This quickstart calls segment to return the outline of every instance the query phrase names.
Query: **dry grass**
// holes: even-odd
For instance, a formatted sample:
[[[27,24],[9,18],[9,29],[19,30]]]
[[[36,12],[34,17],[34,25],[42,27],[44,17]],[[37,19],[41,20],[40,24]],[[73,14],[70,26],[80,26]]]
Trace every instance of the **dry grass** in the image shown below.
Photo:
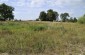
[[[78,54],[84,55],[85,53],[84,54],[85,50],[85,24],[71,23],[64,23],[60,22],[62,23],[52,22],[32,22],[28,21],[30,22],[0,22],[0,53],[6,53],[14,55],[80,55]]]

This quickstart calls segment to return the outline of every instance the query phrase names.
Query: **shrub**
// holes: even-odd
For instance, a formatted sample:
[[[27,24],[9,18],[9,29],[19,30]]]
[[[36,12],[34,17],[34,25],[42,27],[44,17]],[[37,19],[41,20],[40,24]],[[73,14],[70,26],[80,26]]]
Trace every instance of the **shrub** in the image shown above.
[[[83,16],[78,19],[78,23],[85,24],[85,16]]]
[[[41,31],[46,30],[46,27],[41,25],[42,26],[30,26],[30,30],[37,31]]]

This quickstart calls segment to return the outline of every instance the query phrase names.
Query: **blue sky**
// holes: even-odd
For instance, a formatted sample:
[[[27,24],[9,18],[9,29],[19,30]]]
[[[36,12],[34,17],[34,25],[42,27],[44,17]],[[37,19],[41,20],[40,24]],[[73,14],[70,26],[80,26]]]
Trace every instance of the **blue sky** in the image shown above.
[[[15,17],[15,19],[29,20],[36,20],[34,19],[38,18],[40,12],[43,11],[47,11],[49,9],[53,9],[53,10],[58,12],[60,14],[66,12],[67,12],[71,15],[69,16],[75,17],[79,17],[83,15],[84,13],[85,15],[85,0],[0,0],[0,4],[3,3],[5,3],[9,5],[14,7],[15,9],[14,13]]]

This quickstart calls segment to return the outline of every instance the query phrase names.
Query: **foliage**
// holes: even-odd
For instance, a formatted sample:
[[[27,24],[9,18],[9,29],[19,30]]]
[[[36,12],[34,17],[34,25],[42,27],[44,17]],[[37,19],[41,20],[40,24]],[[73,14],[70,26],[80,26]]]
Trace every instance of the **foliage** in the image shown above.
[[[78,19],[78,23],[85,24],[85,15],[83,16]]]
[[[47,12],[47,19],[50,21],[56,20],[58,16],[58,13],[54,11],[51,9],[50,8]]]
[[[39,20],[40,19],[42,21],[47,21],[47,17],[46,19],[47,16],[45,12],[46,11],[44,11],[40,12]]]
[[[75,16],[74,18],[74,22],[77,22],[77,18]]]
[[[58,17],[59,16],[58,12],[54,11],[54,20],[58,21],[59,20]]]
[[[52,9],[48,9],[50,10],[47,10],[47,14],[45,11],[41,11],[38,19],[35,20],[37,21],[59,21],[58,16],[59,16],[58,12],[52,10]],[[60,17],[63,22],[77,22],[77,21],[76,17],[72,18],[74,17],[70,17],[69,13],[62,13],[61,12]],[[71,19],[68,18],[69,16],[70,18]]]
[[[1,4],[0,5],[0,14],[3,18],[5,20],[10,20],[14,19],[14,15],[13,14],[14,8],[5,4],[5,3]]]
[[[40,12],[39,19],[42,21],[51,21],[58,20],[58,16],[59,16],[58,12],[54,11],[51,9],[50,8],[47,12],[47,13],[44,11]],[[37,20],[38,20],[38,19],[37,18]]]
[[[68,16],[69,18],[69,13],[61,13],[60,18],[61,16],[61,18],[64,23],[67,19]]]
[[[75,18],[71,17],[69,18],[71,19],[66,19],[67,22],[77,22],[77,19],[74,17]]]

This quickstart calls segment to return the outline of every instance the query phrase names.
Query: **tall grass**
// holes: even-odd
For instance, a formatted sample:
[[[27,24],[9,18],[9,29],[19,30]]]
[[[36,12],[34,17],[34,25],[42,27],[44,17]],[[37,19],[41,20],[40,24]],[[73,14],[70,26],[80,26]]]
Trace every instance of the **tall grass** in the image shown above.
[[[84,45],[85,47],[85,25],[83,25],[76,23],[64,23],[48,22],[0,22],[0,53],[6,53],[14,55],[74,55],[85,54],[84,52],[85,52],[85,50],[83,49],[85,49]]]

